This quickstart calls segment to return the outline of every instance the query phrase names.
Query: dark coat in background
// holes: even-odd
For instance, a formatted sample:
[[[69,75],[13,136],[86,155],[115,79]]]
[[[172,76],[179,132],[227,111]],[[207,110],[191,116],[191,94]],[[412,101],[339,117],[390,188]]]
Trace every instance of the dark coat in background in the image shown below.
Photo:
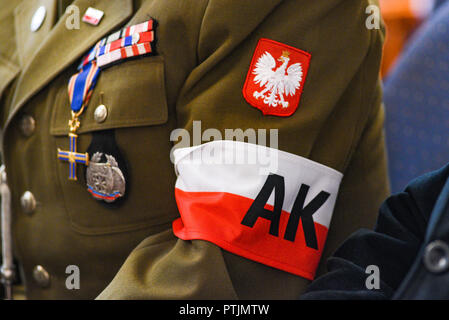
[[[449,299],[449,222],[449,164],[439,170],[422,176],[411,182],[404,192],[392,196],[385,201],[381,208],[375,230],[362,229],[350,236],[328,261],[329,273],[315,280],[310,286],[307,293],[302,296],[303,299]],[[380,289],[368,289],[366,283],[371,273],[366,270],[369,265],[379,266]]]

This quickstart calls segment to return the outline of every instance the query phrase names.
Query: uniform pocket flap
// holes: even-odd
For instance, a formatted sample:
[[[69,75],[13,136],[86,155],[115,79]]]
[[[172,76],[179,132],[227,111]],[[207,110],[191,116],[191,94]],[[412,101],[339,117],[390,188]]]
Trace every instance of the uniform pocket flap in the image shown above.
[[[143,58],[124,62],[101,71],[97,84],[86,109],[80,118],[81,126],[76,133],[82,133],[107,129],[155,125],[166,123],[168,119],[168,109],[166,99],[164,72],[164,62],[162,56]],[[51,135],[65,135],[69,133],[68,122],[71,117],[68,94],[66,90],[58,99],[57,106],[53,113],[52,122],[50,131]],[[107,117],[101,122],[94,118],[95,110],[101,103],[107,107]]]

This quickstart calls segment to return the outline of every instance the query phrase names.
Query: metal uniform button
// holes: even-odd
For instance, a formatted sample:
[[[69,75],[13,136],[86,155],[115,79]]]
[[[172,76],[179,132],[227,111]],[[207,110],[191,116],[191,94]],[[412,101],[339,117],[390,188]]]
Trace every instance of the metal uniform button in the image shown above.
[[[423,260],[426,267],[430,272],[435,273],[441,273],[447,271],[449,268],[449,247],[444,241],[437,240],[428,244],[425,249]]]
[[[21,201],[21,205],[24,213],[28,214],[32,214],[36,208],[36,201],[34,196],[30,191],[26,191],[22,196],[20,200]]]
[[[42,25],[45,19],[46,15],[46,10],[45,6],[40,6],[35,12],[32,18],[30,25],[30,29],[32,32],[36,32]]]
[[[35,121],[33,117],[29,115],[24,115],[21,120],[20,123],[20,128],[23,135],[27,137],[31,136],[34,133],[36,125]]]
[[[49,286],[50,282],[50,276],[48,272],[40,265],[38,265],[34,267],[33,272],[33,277],[36,282],[41,288],[45,288]]]
[[[105,121],[107,117],[108,113],[107,107],[104,105],[102,104],[96,107],[94,114],[94,118],[97,123],[101,123]]]

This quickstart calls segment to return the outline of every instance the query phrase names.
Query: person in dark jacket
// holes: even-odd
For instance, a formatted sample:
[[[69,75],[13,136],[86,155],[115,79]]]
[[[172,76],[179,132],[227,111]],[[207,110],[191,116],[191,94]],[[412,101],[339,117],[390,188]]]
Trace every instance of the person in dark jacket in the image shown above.
[[[388,198],[381,207],[376,225],[374,230],[361,229],[347,239],[328,261],[328,273],[313,281],[301,299],[449,299],[449,164],[439,170],[427,174],[412,181],[404,191]],[[374,277],[379,277],[377,286]]]

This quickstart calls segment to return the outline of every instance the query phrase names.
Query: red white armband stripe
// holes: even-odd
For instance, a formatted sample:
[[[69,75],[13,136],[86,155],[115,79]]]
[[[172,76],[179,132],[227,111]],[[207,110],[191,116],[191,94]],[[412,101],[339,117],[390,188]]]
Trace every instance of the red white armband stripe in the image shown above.
[[[270,148],[241,142],[229,141],[216,141],[193,147],[174,150],[175,168],[178,175],[175,190],[175,195],[181,217],[173,222],[173,229],[176,236],[184,240],[199,239],[209,241],[230,252],[244,257],[309,279],[313,279],[322,254],[339,188],[343,175],[335,170],[300,156]]]

